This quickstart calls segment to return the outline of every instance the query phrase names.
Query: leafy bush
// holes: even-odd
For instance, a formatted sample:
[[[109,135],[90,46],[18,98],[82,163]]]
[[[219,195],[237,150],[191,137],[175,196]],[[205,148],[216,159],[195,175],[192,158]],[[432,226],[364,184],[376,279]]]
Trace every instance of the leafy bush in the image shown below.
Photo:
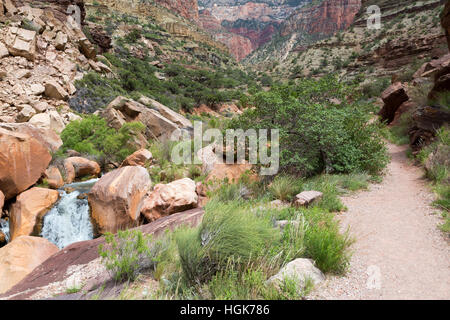
[[[153,240],[150,235],[144,235],[141,231],[135,230],[128,230],[124,231],[118,231],[117,236],[110,233],[105,234],[105,245],[101,244],[99,247],[99,253],[107,269],[113,272],[114,277],[116,281],[134,280],[141,271],[151,268],[156,268],[162,253],[168,246],[168,242],[163,240]]]
[[[273,88],[268,92],[262,92],[253,96],[254,109],[248,110],[238,119],[231,122],[231,128],[278,129],[280,133],[280,169],[306,176],[314,175],[322,172],[333,173],[346,173],[366,171],[370,174],[376,175],[387,165],[388,159],[385,145],[381,138],[379,125],[375,123],[368,123],[369,117],[366,104],[358,101],[354,94],[354,87],[340,83],[334,76],[328,76],[318,80],[305,79],[301,81],[295,86],[285,85]],[[329,101],[336,98],[342,103],[336,104]]]
[[[96,115],[90,115],[81,120],[74,121],[68,124],[61,134],[61,138],[63,142],[63,150],[73,149],[81,153],[92,155],[110,160],[121,161],[136,150],[132,143],[132,137],[140,132],[145,128],[143,124],[139,122],[126,123],[118,130],[108,127],[106,120]]]

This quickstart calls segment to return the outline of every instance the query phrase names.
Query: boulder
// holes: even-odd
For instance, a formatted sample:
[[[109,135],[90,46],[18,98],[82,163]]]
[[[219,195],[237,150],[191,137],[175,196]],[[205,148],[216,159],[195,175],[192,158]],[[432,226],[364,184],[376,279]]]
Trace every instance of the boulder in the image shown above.
[[[27,189],[38,181],[48,166],[52,158],[47,148],[34,138],[25,134],[10,131],[0,128],[0,190],[2,190],[7,200]]]
[[[21,109],[19,113],[16,118],[17,122],[26,122],[32,118],[36,113],[35,109],[31,106],[26,104],[25,105],[21,105],[19,108]]]
[[[34,61],[36,52],[36,40],[37,42],[36,32],[16,27],[10,27],[5,38],[6,46],[10,54],[14,56],[20,56],[24,57],[29,60]]]
[[[66,46],[68,41],[68,37],[67,34],[64,33],[60,31],[61,32],[58,32],[54,41],[55,48],[58,50],[64,50]]]
[[[252,169],[252,165],[247,163],[241,164],[233,164],[215,163],[211,171],[206,179],[207,183],[208,181],[217,180],[221,181],[227,179],[229,183],[237,182],[244,173]]]
[[[64,164],[66,183],[71,184],[76,178],[80,178],[86,176],[98,176],[101,171],[100,167],[98,163],[87,159],[82,157],[70,157],[64,160]]]
[[[143,199],[151,185],[150,176],[145,168],[138,166],[128,166],[110,172],[103,176],[94,186],[88,194],[88,200],[91,210],[91,214],[96,234],[103,234],[107,232],[112,232],[137,226],[141,223],[140,215]]]
[[[268,284],[272,284],[278,287],[282,284],[285,279],[296,281],[299,288],[299,291],[303,290],[305,286],[308,279],[315,285],[319,284],[325,280],[325,276],[319,269],[314,266],[313,260],[301,258],[294,260],[290,262],[285,266],[275,275],[270,278],[267,282]]]
[[[29,235],[38,236],[42,228],[43,219],[45,215],[59,199],[59,195],[58,191],[44,188],[34,187],[22,193],[18,196],[16,201],[12,206],[10,214],[10,234],[12,240],[24,235]]]
[[[160,114],[169,120],[176,124],[181,128],[185,128],[192,127],[192,122],[180,114],[174,111],[153,99],[143,96],[137,101],[151,108],[153,108],[157,110]]]
[[[95,47],[93,46],[87,38],[82,38],[84,39],[80,39],[78,43],[80,52],[82,52],[85,57],[89,59],[95,59],[95,58],[97,54]]]
[[[152,154],[149,150],[145,149],[140,149],[129,156],[122,162],[121,167],[130,166],[141,166],[146,167],[144,166],[150,163],[151,163],[153,157]]]
[[[294,201],[294,205],[298,207],[301,206],[307,206],[311,204],[312,202],[317,201],[322,198],[323,194],[322,192],[316,191],[305,191],[295,196]]]
[[[50,130],[54,131],[59,134],[64,130],[65,126],[63,118],[61,117],[57,111],[51,110],[53,111],[48,111],[45,113],[36,114],[27,122],[39,128]]]
[[[52,99],[61,100],[66,100],[69,98],[69,94],[55,81],[54,80],[50,80],[46,82],[45,87],[45,95],[50,98]]]
[[[49,187],[53,189],[57,189],[61,188],[64,184],[64,181],[59,169],[55,166],[51,166],[44,172],[44,177],[47,181]]]
[[[57,246],[45,239],[38,237],[23,236],[16,239],[0,249],[0,280],[0,293],[4,293],[18,283],[38,266],[50,257],[59,251]]]
[[[410,100],[408,100],[400,105],[395,113],[394,118],[394,119],[391,123],[391,125],[395,125],[398,124],[400,119],[402,115],[408,112],[412,112],[418,107],[416,103]]]
[[[138,102],[119,96],[109,104],[107,108],[100,113],[107,121],[109,126],[117,129],[127,122],[141,122],[146,126],[145,135],[147,139],[150,139],[170,137],[174,131],[181,129],[178,125],[165,117],[158,111],[154,109],[151,109]]]
[[[17,9],[14,5],[11,0],[3,0],[3,4],[5,12],[10,14],[11,15],[15,15],[13,14],[17,13]]]
[[[379,113],[383,121],[390,123],[394,120],[395,113],[401,104],[409,100],[409,98],[404,87],[401,82],[396,82],[387,88],[382,94],[382,98],[384,105]]]
[[[13,123],[0,123],[0,128],[20,133],[26,134],[34,138],[38,141],[44,146],[51,152],[55,152],[61,147],[63,143],[59,135],[54,131],[49,129],[43,128],[39,128],[30,123],[19,123],[21,124]]]
[[[197,206],[198,198],[196,191],[196,185],[194,181],[188,178],[174,181],[168,184],[157,184],[152,192],[145,198],[141,212],[145,217],[147,221],[151,222],[168,215],[194,208]]]

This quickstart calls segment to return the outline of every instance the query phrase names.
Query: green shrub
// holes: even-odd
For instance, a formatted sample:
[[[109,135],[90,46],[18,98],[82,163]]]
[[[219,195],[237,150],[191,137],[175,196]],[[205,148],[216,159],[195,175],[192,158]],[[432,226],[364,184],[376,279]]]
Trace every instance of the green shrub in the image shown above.
[[[302,185],[301,186],[302,180],[293,178],[292,176],[288,176],[278,175],[272,182],[269,187],[269,191],[272,195],[274,199],[278,199],[284,201],[291,201],[295,195],[301,191]]]
[[[89,115],[81,120],[71,121],[61,133],[61,138],[63,142],[63,150],[72,149],[84,154],[93,155],[102,158],[106,158],[110,161],[121,161],[137,149],[132,142],[132,137],[143,131],[145,127],[142,123],[138,122],[126,123],[118,130],[109,127],[104,119],[94,115]]]
[[[339,274],[344,273],[348,267],[350,256],[348,249],[353,242],[349,237],[348,232],[341,234],[339,230],[339,225],[332,214],[324,212],[318,209],[308,211],[307,218],[308,225],[306,228],[304,240],[305,246],[305,255],[315,261],[318,268],[325,273],[329,272]]]
[[[105,234],[105,245],[101,244],[99,247],[99,254],[107,269],[113,272],[114,277],[116,281],[134,280],[141,271],[156,267],[162,253],[168,246],[168,242],[164,240],[153,240],[151,236],[145,235],[140,231],[134,230],[127,230],[125,231],[118,231],[117,236],[110,233]]]
[[[354,87],[339,82],[335,77],[327,76],[319,80],[303,79],[295,86],[285,85],[273,88],[268,92],[262,92],[253,96],[254,109],[248,110],[240,117],[231,122],[230,128],[278,129],[280,133],[280,170],[296,173],[303,176],[311,176],[322,172],[335,173],[367,172],[373,175],[379,174],[388,162],[387,154],[385,145],[381,138],[379,125],[375,123],[368,123],[369,117],[367,111],[368,105],[356,99],[350,103],[347,98],[354,94]],[[342,104],[334,104],[329,101],[333,98],[339,99]]]

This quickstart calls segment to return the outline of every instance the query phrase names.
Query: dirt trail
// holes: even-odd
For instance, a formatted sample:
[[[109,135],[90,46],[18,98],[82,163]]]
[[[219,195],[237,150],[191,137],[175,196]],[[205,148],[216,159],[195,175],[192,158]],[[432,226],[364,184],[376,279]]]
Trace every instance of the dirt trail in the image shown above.
[[[388,145],[392,160],[388,167],[388,174],[380,185],[371,185],[369,190],[342,199],[349,211],[340,216],[343,229],[350,226],[350,233],[357,240],[353,247],[353,254],[349,271],[345,277],[330,277],[310,295],[312,299],[450,299],[450,248],[448,240],[438,229],[438,225],[441,221],[438,216],[433,214],[437,210],[429,206],[433,198],[421,169],[410,164],[405,153],[406,147]]]

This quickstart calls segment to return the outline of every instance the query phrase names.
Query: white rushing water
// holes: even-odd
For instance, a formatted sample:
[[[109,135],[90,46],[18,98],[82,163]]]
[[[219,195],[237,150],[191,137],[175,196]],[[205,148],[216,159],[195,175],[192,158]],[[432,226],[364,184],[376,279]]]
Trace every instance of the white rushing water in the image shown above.
[[[5,236],[6,242],[9,242],[10,235],[9,230],[9,222],[2,219],[0,219],[0,230]]]
[[[93,239],[93,229],[90,217],[89,207],[87,199],[78,199],[79,195],[90,190],[90,189],[99,179],[93,179],[85,182],[75,183],[64,186],[64,188],[72,188],[76,190],[70,193],[60,190],[61,198],[55,206],[45,215],[42,228],[41,236],[49,240],[60,248],[63,248],[75,242]]]

